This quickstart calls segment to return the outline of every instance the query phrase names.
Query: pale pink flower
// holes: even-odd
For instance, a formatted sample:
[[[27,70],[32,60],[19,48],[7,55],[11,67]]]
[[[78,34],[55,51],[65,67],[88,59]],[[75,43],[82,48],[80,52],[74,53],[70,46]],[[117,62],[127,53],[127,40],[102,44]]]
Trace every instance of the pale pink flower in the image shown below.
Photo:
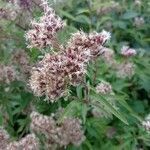
[[[39,150],[39,141],[37,137],[36,138],[35,134],[30,134],[26,136],[19,141],[11,142],[6,148],[6,150]]]
[[[126,56],[124,57],[135,56],[137,54],[136,50],[132,48],[130,48],[127,46],[123,46],[121,50],[121,55]]]
[[[96,92],[99,93],[104,94],[108,94],[112,93],[112,88],[111,84],[105,81],[103,81],[97,85],[96,88]]]
[[[126,78],[126,77],[130,78],[134,75],[135,71],[134,72],[135,68],[135,65],[129,62],[125,63],[127,62],[120,64],[117,66],[117,77],[122,78]]]
[[[26,38],[28,42],[29,40],[29,44],[28,46],[29,48],[36,47],[40,49],[45,48],[47,46],[52,45],[53,41],[55,38],[57,32],[64,27],[65,23],[62,21],[60,17],[56,15],[53,9],[49,7],[47,1],[45,0],[43,0],[43,5],[42,5],[44,9],[44,15],[41,17],[40,18],[38,22],[36,21],[32,21],[31,26],[32,24],[33,29],[29,30],[26,34]]]

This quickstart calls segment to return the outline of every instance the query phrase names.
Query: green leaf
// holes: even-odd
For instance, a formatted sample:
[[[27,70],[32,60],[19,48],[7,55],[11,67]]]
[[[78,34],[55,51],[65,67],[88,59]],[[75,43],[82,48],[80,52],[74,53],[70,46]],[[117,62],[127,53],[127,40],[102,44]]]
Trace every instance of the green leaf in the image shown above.
[[[109,102],[107,102],[107,100],[102,96],[97,94],[93,94],[92,97],[97,100],[104,105],[107,109],[108,110],[123,122],[128,125],[128,123],[126,119],[120,112],[113,108]]]
[[[137,14],[139,13],[137,13],[133,11],[129,11],[125,13],[124,13],[122,17],[122,19],[131,19],[139,15]]]
[[[86,118],[88,110],[88,109],[87,105],[83,103],[82,106],[81,110],[83,122],[84,124],[86,122]]]
[[[130,114],[140,121],[142,121],[142,120],[132,109],[128,104],[123,98],[120,98],[116,96],[116,98],[115,98],[117,101],[118,102],[125,108],[130,112]]]
[[[60,14],[65,17],[74,21],[75,21],[75,17],[73,16],[69,13],[65,11],[61,10],[59,10]]]
[[[84,87],[80,86],[77,86],[76,90],[77,96],[80,100],[81,99],[83,98],[82,89]]]
[[[58,120],[58,123],[62,122],[65,117],[69,116],[73,116],[78,112],[79,114],[79,110],[80,110],[82,105],[80,104],[82,103],[76,100],[75,100],[71,102],[70,102],[64,110],[63,114],[62,115]]]
[[[90,25],[91,23],[90,19],[86,16],[84,15],[80,15],[76,17],[75,20],[76,22],[80,22],[81,23]]]

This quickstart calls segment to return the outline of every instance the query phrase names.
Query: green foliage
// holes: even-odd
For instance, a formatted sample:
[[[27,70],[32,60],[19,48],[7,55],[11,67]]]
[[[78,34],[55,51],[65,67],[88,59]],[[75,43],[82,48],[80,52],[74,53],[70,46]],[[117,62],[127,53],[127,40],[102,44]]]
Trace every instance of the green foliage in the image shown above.
[[[85,81],[86,86],[82,85],[75,87],[69,87],[70,95],[64,98],[59,102],[51,104],[43,101],[43,98],[39,98],[33,95],[32,92],[28,88],[28,81],[15,81],[9,84],[0,83],[0,125],[4,125],[12,138],[17,139],[22,137],[31,131],[29,131],[30,120],[29,116],[32,110],[35,109],[39,112],[48,115],[54,113],[59,107],[63,107],[64,111],[58,120],[58,123],[62,121],[64,117],[71,116],[79,117],[82,121],[86,137],[86,139],[81,146],[75,147],[71,145],[66,148],[68,150],[104,150],[108,149],[113,150],[134,150],[142,148],[146,150],[150,149],[150,134],[146,132],[141,125],[141,121],[146,115],[150,113],[150,69],[149,34],[150,28],[149,23],[149,4],[148,0],[141,1],[141,5],[136,7],[134,1],[119,1],[119,10],[113,10],[104,14],[98,12],[97,10],[104,7],[109,7],[110,1],[96,0],[64,0],[61,6],[59,2],[51,5],[56,8],[56,11],[69,25],[57,34],[60,43],[65,44],[72,34],[81,29],[86,32],[95,31],[101,31],[102,29],[106,29],[112,33],[111,41],[105,44],[116,52],[116,58],[119,62],[123,61],[120,55],[120,48],[127,43],[136,49],[138,54],[132,60],[136,66],[135,74],[132,78],[118,79],[115,75],[115,71],[101,60],[98,60],[89,64],[87,74]],[[43,54],[36,49],[30,50],[26,48],[26,43],[24,37],[25,32],[30,28],[26,26],[25,30],[13,21],[7,20],[3,20],[0,24],[0,62],[7,65],[11,63],[10,60],[11,56],[16,49],[24,49],[30,57],[30,61],[34,63],[38,60],[40,60],[39,56]],[[94,118],[91,113],[93,106],[86,98],[87,94],[92,102],[104,105],[106,110],[114,116],[113,118]],[[94,87],[102,80],[110,81],[115,95],[109,97],[95,93]],[[145,22],[142,26],[136,27],[134,23],[135,17],[143,17]],[[107,100],[110,97],[116,99],[119,109],[115,109]],[[33,16],[39,16],[41,10],[36,10]],[[110,128],[114,128],[114,133],[108,133]],[[110,136],[107,134],[113,134]]]

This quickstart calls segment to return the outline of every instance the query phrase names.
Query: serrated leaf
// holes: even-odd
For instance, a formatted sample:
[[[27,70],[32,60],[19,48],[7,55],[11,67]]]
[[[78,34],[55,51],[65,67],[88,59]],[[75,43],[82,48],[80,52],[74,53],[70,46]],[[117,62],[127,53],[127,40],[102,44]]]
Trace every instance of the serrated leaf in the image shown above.
[[[97,94],[93,94],[92,97],[97,100],[104,105],[107,109],[108,110],[123,122],[128,125],[128,123],[126,119],[118,110],[114,109],[110,103],[102,96]]]

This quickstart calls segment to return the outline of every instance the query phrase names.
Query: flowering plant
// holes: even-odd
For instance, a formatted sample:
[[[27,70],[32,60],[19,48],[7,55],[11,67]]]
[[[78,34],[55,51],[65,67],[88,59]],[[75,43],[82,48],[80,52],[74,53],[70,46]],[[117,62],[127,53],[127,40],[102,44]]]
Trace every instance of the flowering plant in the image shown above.
[[[15,26],[25,31],[25,39],[27,40],[22,42],[27,44],[27,51],[21,49],[26,49],[26,45],[22,46],[23,48],[12,52],[10,62],[3,62],[0,66],[0,86],[1,90],[0,95],[2,100],[0,109],[3,114],[0,114],[0,124],[6,125],[7,132],[4,128],[0,128],[0,148],[11,150],[18,150],[23,149],[27,150],[52,149],[97,149],[115,148],[122,149],[131,149],[133,142],[133,147],[140,147],[140,139],[144,148],[148,148],[149,134],[149,116],[142,120],[141,115],[142,106],[146,109],[148,109],[143,103],[138,100],[140,92],[145,92],[145,98],[148,98],[149,86],[145,82],[149,81],[148,75],[149,75],[148,69],[149,63],[146,58],[142,64],[141,61],[143,57],[141,52],[133,44],[125,43],[120,44],[120,40],[125,41],[124,36],[119,36],[128,33],[127,29],[122,31],[130,22],[126,23],[124,20],[129,19],[135,16],[133,26],[141,30],[141,35],[144,31],[142,29],[143,24],[137,23],[137,17],[135,13],[128,12],[123,12],[124,9],[120,2],[110,1],[109,5],[105,4],[98,6],[96,1],[73,2],[69,3],[64,0],[63,4],[58,8],[62,8],[57,12],[57,3],[54,2],[52,6],[56,9],[56,13],[46,0],[41,0],[39,5],[33,1],[31,2],[18,0],[16,1],[10,1],[10,5],[15,4],[19,11],[15,11],[16,15],[15,18],[21,14],[20,8],[30,13],[29,21],[31,19],[31,26],[25,24],[21,24],[18,19],[11,18],[10,11],[2,10],[0,16],[3,19],[14,21]],[[111,21],[111,25],[107,26],[110,22],[106,22],[106,26],[99,22],[99,16],[107,15],[111,12],[119,14],[123,19],[118,22],[116,20],[114,25]],[[38,14],[38,18],[33,15],[31,11],[35,5],[43,12]],[[80,9],[76,12],[73,11],[75,7],[81,6],[86,3],[86,10]],[[135,1],[133,7],[142,7],[140,1]],[[108,18],[104,18],[104,22],[110,19],[108,15]],[[69,8],[64,12],[65,7],[64,4]],[[105,30],[104,29],[111,31],[111,34]],[[124,21],[125,27],[121,24]],[[20,43],[15,47],[20,47]],[[70,14],[78,15],[75,17]],[[98,23],[96,25],[95,18]],[[146,42],[145,48],[148,46]],[[117,141],[117,146],[114,145]],[[63,3],[59,1],[58,4]]]

